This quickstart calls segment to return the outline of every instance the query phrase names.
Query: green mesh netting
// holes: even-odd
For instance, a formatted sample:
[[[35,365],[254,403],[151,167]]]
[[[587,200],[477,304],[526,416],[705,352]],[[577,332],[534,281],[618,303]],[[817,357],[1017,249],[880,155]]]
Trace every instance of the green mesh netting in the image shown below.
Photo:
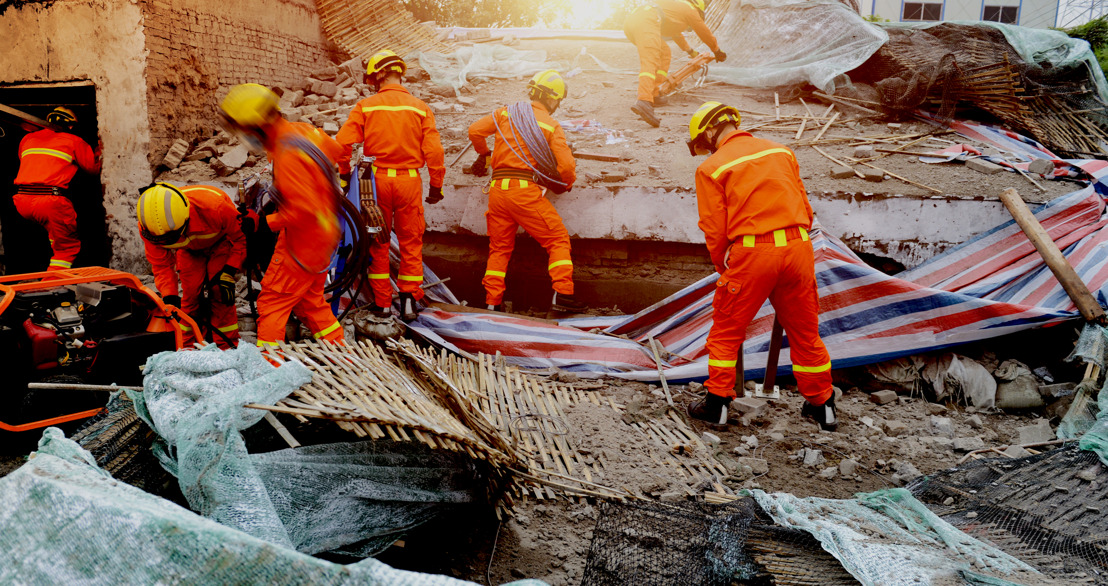
[[[0,480],[0,584],[82,584],[91,585],[146,584],[243,584],[436,586],[474,584],[446,577],[397,570],[373,559],[342,565],[320,560],[206,519],[170,502],[116,480],[96,466],[93,456],[54,428],[48,428],[28,463]],[[528,580],[512,583],[518,586],[542,586],[541,581]]]

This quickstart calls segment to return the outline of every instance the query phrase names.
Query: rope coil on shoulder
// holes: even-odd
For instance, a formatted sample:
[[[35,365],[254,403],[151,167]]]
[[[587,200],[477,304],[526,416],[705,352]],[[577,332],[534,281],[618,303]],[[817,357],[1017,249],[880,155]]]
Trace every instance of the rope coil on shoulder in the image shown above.
[[[560,177],[556,159],[537,121],[531,104],[526,101],[520,101],[506,106],[510,124],[510,129],[517,143],[526,145],[528,151],[534,158],[538,167],[531,165],[526,156],[516,151],[506,137],[498,122],[494,112],[493,119],[497,132],[513,154],[532,170],[539,180],[548,184],[553,184],[564,187],[568,185],[555,177]]]

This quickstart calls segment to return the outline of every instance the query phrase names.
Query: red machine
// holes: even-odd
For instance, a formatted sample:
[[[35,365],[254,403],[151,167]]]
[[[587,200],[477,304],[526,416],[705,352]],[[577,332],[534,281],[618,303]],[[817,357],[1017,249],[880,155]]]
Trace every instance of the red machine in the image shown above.
[[[130,386],[142,384],[141,366],[155,353],[180,349],[184,343],[182,325],[200,331],[193,319],[171,306],[165,306],[158,295],[131,274],[100,267],[90,267],[51,272],[30,273],[0,277],[0,368],[5,378],[0,397],[0,429],[4,432],[24,432],[81,420],[99,414],[107,399],[107,392],[62,390],[64,385],[74,383]],[[57,383],[58,389],[29,389],[28,383]]]

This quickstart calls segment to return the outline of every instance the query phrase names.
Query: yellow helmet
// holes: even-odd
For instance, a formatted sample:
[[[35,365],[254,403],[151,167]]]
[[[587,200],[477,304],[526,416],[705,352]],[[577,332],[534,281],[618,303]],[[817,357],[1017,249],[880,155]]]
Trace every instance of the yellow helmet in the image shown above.
[[[696,157],[698,148],[705,150],[714,150],[714,145],[707,144],[706,132],[712,128],[728,122],[733,123],[737,128],[741,123],[741,115],[736,108],[714,101],[704,102],[695,112],[690,119],[689,126],[690,138],[687,142],[691,155]]]
[[[538,73],[534,75],[527,85],[529,92],[529,96],[533,99],[544,98],[548,98],[559,101],[567,97],[568,89],[566,82],[556,70],[550,69]]]
[[[78,120],[75,113],[69,107],[59,106],[50,112],[46,118],[47,122],[61,127],[70,128],[76,125]]]
[[[390,50],[383,50],[374,54],[369,60],[367,66],[366,75],[372,77],[379,74],[387,72],[396,72],[402,75],[406,72],[406,64],[396,53]]]
[[[706,9],[706,4],[705,0],[687,0],[688,3],[698,10],[702,17]]]
[[[173,184],[158,182],[144,189],[137,202],[137,214],[142,237],[154,244],[165,246],[178,242],[188,225],[190,204],[183,192]]]
[[[259,84],[248,83],[235,86],[228,93],[221,103],[221,108],[226,118],[231,122],[240,127],[258,127],[270,120],[273,115],[280,110],[278,97],[274,92]]]

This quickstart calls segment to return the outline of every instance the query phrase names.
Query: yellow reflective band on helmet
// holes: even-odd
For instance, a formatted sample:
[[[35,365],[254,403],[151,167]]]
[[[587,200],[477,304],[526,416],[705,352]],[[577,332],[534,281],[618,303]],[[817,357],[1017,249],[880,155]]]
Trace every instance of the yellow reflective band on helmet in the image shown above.
[[[371,279],[387,279],[389,278],[389,274],[385,273],[386,274],[370,274],[367,276]]]
[[[803,241],[809,241],[810,237],[808,232],[805,228],[801,227],[800,226],[799,230]]]
[[[49,266],[53,266],[65,268],[72,268],[72,262],[59,259],[51,259],[49,262]]]
[[[784,229],[778,229],[773,232],[774,241],[775,247],[782,247],[786,246],[787,242],[785,231]]]
[[[742,247],[755,247],[755,235],[743,235],[742,238]]]
[[[556,261],[552,263],[548,266],[548,271],[553,269],[557,267],[567,265],[572,266],[572,260],[559,260],[561,261]]]
[[[240,328],[237,322],[235,324],[227,326],[217,328],[219,332],[227,333],[232,331],[236,331]]]
[[[190,235],[178,242],[173,244],[163,245],[162,248],[173,249],[181,248],[197,240],[204,240],[214,238],[219,236],[219,233],[209,233],[205,234],[198,234]]]
[[[280,345],[276,342],[271,342],[259,340],[256,342],[256,346],[261,347],[272,347],[276,348]]]
[[[399,275],[397,280],[404,281],[413,281],[417,282],[425,280],[422,275],[417,276],[403,275]]]
[[[337,320],[335,323],[321,331],[312,335],[316,339],[323,338],[341,327]]]
[[[656,79],[656,77],[653,73],[647,72],[640,72],[638,77],[644,77],[642,76],[648,77],[652,79]]]
[[[764,157],[773,154],[781,153],[793,156],[792,152],[788,149],[783,147],[769,149],[748,155],[740,157],[721,166],[711,174],[712,179],[717,179],[723,172],[732,167],[746,162]]]
[[[73,157],[67,153],[53,149],[45,148],[29,148],[20,153],[21,158],[28,155],[43,155],[50,156],[62,159],[69,163],[73,162]]]
[[[369,106],[361,108],[363,113],[368,113],[374,111],[388,111],[392,112],[401,111],[411,111],[416,113],[422,117],[426,117],[427,112],[416,107],[403,105],[399,106]]]
[[[737,364],[737,360],[723,360],[713,359],[709,358],[708,365],[711,367],[735,367]]]
[[[484,273],[486,277],[487,276],[505,277],[506,276],[506,272],[500,271],[488,270]]]
[[[818,373],[828,371],[831,369],[831,361],[818,366],[813,366],[809,367],[805,366],[793,365],[792,369],[794,373]]]

